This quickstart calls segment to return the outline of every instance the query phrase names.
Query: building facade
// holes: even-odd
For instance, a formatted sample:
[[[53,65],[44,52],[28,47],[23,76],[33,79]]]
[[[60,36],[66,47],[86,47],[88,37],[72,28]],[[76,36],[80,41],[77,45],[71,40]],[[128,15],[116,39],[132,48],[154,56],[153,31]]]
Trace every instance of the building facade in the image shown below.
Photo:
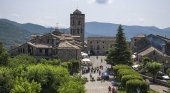
[[[29,41],[17,47],[13,47],[10,51],[10,54],[16,56],[14,55],[23,54],[27,54],[36,57],[51,58],[55,58],[63,60],[75,59],[79,59],[81,54],[80,55],[81,49],[81,43],[74,38],[75,37],[67,34],[59,34],[61,32],[55,31],[51,33],[50,33],[40,36],[35,36]],[[56,34],[57,32],[58,34]]]
[[[70,15],[70,34],[74,36],[80,36],[80,37],[79,41],[83,43],[81,45],[83,46],[82,49],[83,50],[84,50],[84,41],[85,27],[85,14],[81,14],[83,13],[77,9],[71,14]]]
[[[87,49],[91,55],[104,55],[108,53],[109,48],[113,48],[114,47],[115,39],[114,37],[88,37],[87,40]]]

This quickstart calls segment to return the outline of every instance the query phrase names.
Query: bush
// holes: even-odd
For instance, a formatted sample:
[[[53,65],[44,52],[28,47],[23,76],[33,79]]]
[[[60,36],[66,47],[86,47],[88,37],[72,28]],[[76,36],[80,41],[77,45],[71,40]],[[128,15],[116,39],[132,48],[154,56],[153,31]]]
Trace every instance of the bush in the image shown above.
[[[134,79],[132,80],[127,81],[126,86],[126,92],[129,93],[138,93],[138,91],[141,91],[139,93],[147,93],[148,89],[148,84],[143,80]]]
[[[120,65],[122,64],[114,66],[113,65],[113,70],[116,77],[118,74],[118,70],[121,69],[132,69],[130,66],[126,65]]]
[[[129,80],[136,79],[143,80],[143,78],[141,76],[137,75],[124,75],[121,79],[121,83],[124,88],[126,87],[126,82]]]
[[[120,80],[122,77],[122,76],[127,75],[139,75],[139,73],[138,73],[132,69],[119,69],[118,72],[118,76]]]
[[[17,77],[14,82],[14,87],[11,89],[11,93],[40,93],[41,89],[41,85],[36,82],[32,81],[30,82],[25,78],[20,77],[20,78]]]

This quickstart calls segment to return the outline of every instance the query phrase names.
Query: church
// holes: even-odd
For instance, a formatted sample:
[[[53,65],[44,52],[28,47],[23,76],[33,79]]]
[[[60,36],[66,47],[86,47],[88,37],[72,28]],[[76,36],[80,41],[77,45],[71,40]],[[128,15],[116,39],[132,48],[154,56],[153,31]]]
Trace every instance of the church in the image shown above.
[[[31,40],[21,45],[13,47],[11,47],[11,49],[9,52],[10,54],[14,56],[20,54],[27,54],[33,56],[37,58],[56,58],[62,60],[79,59],[81,55],[81,51],[84,51],[86,47],[84,42],[85,26],[85,14],[81,14],[83,13],[77,9],[71,14],[70,15],[70,32],[71,33],[67,34],[60,32],[58,28],[55,28],[55,30],[53,32],[49,33],[43,35],[33,36]]]

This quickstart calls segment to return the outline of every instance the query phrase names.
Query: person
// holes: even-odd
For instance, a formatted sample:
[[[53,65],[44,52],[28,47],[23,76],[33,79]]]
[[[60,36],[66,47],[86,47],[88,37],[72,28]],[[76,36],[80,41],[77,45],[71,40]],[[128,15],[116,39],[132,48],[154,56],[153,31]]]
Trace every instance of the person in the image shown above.
[[[99,77],[101,75],[101,71],[99,69]]]
[[[108,89],[108,93],[111,93],[111,87],[109,85]]]
[[[114,86],[112,88],[112,93],[116,93],[116,90]]]
[[[92,79],[92,74],[90,72],[90,79]]]
[[[101,60],[101,64],[103,62],[102,58]]]
[[[112,89],[112,93],[115,93],[115,89],[113,85]]]

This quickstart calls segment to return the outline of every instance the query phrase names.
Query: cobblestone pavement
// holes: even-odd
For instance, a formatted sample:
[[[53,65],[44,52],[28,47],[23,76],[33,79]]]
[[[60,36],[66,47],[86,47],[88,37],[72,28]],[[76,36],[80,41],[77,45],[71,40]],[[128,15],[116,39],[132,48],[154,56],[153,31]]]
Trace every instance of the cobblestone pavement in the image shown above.
[[[156,91],[160,93],[167,93],[169,92],[164,92],[167,91],[169,90],[169,88],[159,85],[154,84],[150,84],[150,87],[151,89]],[[165,91],[163,91],[164,89]]]
[[[88,73],[83,75],[83,76],[87,77],[89,81],[85,84],[86,89],[86,93],[108,93],[108,86],[111,86],[111,82],[109,81],[102,81],[104,82],[98,81],[96,80],[99,75],[100,74],[96,73],[94,74],[93,72],[92,76],[94,77],[95,81],[90,81],[90,74]],[[103,56],[98,56],[98,60],[96,57],[97,56],[91,56],[90,59],[93,64],[93,67],[96,67],[102,65],[103,67],[103,71],[102,71],[103,73],[106,69],[106,67],[110,67],[110,65],[107,65],[105,61],[104,62],[105,57]],[[102,63],[101,61],[102,58]]]

